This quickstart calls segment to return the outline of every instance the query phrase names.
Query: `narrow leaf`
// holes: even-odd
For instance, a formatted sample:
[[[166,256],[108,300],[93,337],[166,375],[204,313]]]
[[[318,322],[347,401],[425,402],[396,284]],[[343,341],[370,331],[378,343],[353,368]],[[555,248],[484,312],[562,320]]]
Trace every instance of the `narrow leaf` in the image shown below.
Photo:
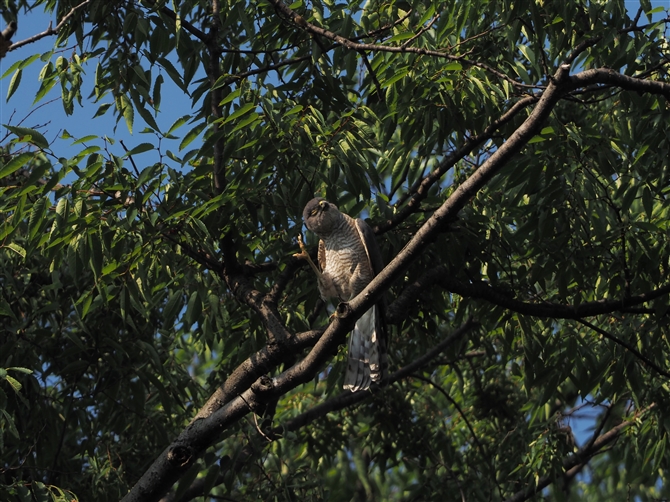
[[[30,128],[22,127],[17,126],[5,125],[5,127],[16,135],[20,140],[33,144],[39,148],[43,149],[47,149],[49,145],[45,137],[40,133],[34,129]]]
[[[27,152],[25,152],[18,155],[13,158],[6,164],[0,169],[0,179],[13,173],[27,164],[29,160],[33,158],[34,154]]]
[[[22,69],[17,69],[12,78],[9,85],[8,90],[7,96],[6,100],[8,101],[17,89],[20,83],[22,75]]]

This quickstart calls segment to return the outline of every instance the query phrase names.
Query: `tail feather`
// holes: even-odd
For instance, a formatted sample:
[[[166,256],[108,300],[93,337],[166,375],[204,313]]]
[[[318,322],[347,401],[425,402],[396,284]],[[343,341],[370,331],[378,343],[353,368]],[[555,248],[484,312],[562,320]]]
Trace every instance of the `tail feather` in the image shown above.
[[[372,382],[380,383],[383,379],[386,367],[386,356],[383,335],[378,317],[377,307],[373,307],[364,314],[356,323],[350,335],[347,368],[343,387],[352,391],[365,390],[369,388]]]

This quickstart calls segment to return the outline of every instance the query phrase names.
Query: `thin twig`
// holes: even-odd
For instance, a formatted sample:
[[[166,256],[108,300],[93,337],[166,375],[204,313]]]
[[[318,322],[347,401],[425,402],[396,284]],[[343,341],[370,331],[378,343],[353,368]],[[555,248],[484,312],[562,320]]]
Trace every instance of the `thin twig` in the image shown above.
[[[606,331],[594,325],[583,319],[577,319],[578,322],[598,333],[604,337],[623,347],[645,363],[656,372],[670,379],[670,373],[661,368],[647,357],[641,353],[630,344],[618,338]]]
[[[13,44],[8,49],[9,52],[28,44],[33,43],[41,39],[58,33],[69,18],[73,16],[76,11],[83,6],[88,4],[91,0],[85,0],[85,1],[71,8],[71,9],[60,21],[55,28],[52,28],[51,23],[45,31]]]

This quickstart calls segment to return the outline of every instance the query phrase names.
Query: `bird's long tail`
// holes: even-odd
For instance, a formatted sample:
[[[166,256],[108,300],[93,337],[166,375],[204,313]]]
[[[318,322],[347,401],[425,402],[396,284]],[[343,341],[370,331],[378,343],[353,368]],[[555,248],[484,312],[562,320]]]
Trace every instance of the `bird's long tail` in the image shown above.
[[[386,359],[385,348],[380,320],[378,316],[378,308],[375,306],[368,310],[356,323],[350,335],[347,366],[343,387],[352,391],[365,390],[369,388],[372,382],[381,383],[386,369]]]

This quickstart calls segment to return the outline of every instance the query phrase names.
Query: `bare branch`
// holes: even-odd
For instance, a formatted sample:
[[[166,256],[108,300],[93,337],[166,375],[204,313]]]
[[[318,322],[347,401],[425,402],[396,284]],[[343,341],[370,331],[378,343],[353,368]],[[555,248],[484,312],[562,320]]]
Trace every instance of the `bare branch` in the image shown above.
[[[594,85],[608,85],[631,91],[642,93],[657,94],[663,95],[666,99],[670,100],[670,84],[661,81],[645,79],[628,76],[607,68],[598,68],[584,71],[580,73],[568,77],[569,85],[565,87],[571,90]]]
[[[90,0],[85,0],[85,1],[71,8],[71,9],[60,21],[54,29],[50,26],[44,31],[33,36],[13,44],[8,49],[9,52],[28,44],[33,43],[43,38],[57,34],[62,28],[68,20],[68,19],[74,15],[76,11],[90,2]]]

